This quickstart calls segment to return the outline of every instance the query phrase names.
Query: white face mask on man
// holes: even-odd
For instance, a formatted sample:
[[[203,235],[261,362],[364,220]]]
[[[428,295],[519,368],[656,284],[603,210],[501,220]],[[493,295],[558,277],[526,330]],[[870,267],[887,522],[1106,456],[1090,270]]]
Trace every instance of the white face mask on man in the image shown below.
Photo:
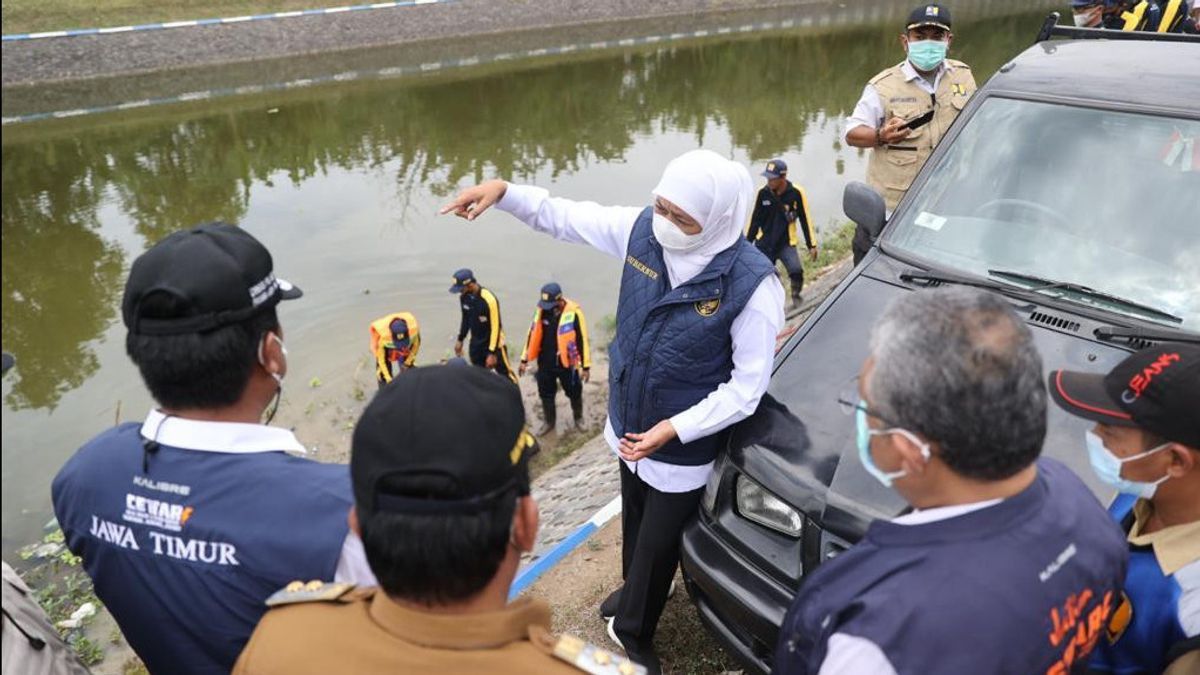
[[[270,424],[277,413],[282,394],[283,375],[267,368],[264,353],[264,348],[268,339],[272,339],[279,344],[280,350],[285,358],[288,354],[287,349],[282,339],[276,334],[269,331],[263,341],[259,343],[258,354],[258,361],[267,371],[270,376],[276,381],[277,387],[276,393],[272,401],[263,412],[262,417],[262,424]]]
[[[702,232],[692,235],[684,233],[680,228],[667,218],[656,213],[652,217],[652,227],[655,238],[664,249],[676,253],[687,253],[695,250],[704,244],[706,240]]]

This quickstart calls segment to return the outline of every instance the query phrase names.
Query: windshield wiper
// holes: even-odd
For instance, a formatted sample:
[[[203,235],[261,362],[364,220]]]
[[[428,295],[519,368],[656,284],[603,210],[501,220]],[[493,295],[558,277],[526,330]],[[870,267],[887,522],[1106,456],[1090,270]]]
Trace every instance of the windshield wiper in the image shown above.
[[[1099,340],[1142,340],[1158,342],[1182,342],[1200,344],[1200,333],[1189,331],[1184,329],[1171,327],[1151,328],[1133,328],[1117,326],[1103,326],[1096,329],[1094,333]]]
[[[1017,289],[1010,285],[1004,284],[987,279],[956,275],[947,273],[910,270],[900,274],[899,279],[904,282],[925,282],[926,287],[941,283],[948,283],[959,285],[971,286],[1001,292],[1010,292],[1016,290],[1022,291],[1026,289]]]
[[[1039,292],[1049,290],[1061,290],[1073,292],[1091,298],[1126,307],[1177,323],[1182,323],[1183,319],[1160,309],[1117,296],[1076,283],[1060,281],[1025,273],[1004,270],[988,269],[989,275],[1021,282],[1029,282],[1037,285],[1024,287],[1026,291]]]

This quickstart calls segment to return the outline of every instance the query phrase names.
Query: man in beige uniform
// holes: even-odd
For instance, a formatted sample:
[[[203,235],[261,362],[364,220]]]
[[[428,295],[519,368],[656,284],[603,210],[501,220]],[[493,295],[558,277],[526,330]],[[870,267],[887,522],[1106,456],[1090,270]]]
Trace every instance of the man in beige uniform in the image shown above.
[[[912,11],[900,40],[907,56],[904,61],[881,72],[870,80],[847,123],[845,141],[850,146],[873,149],[868,165],[867,178],[870,185],[883,196],[889,213],[894,210],[924,163],[977,87],[969,66],[959,61],[945,58],[953,37],[949,10],[940,4],[920,5]],[[855,263],[859,261],[872,243],[861,230],[855,237]],[[932,118],[924,118],[932,110]]]
[[[322,673],[567,673],[584,672],[632,675],[646,672],[639,665],[571,637],[553,637],[549,631],[551,614],[548,605],[534,599],[506,600],[522,554],[534,547],[539,513],[529,490],[528,459],[537,446],[526,428],[520,391],[507,380],[479,368],[437,366],[414,370],[381,389],[358,422],[353,437],[350,467],[355,499],[349,525],[362,539],[368,562],[381,587],[357,590],[348,584],[297,581],[266,600],[271,609],[265,614],[235,666],[235,675]]]

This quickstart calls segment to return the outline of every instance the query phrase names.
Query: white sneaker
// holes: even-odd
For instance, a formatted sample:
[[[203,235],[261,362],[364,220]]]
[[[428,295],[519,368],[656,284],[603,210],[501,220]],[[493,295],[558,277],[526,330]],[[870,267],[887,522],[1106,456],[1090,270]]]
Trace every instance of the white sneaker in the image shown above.
[[[610,639],[623,651],[626,649],[616,635],[614,626],[615,622],[615,617],[610,617],[607,622],[607,633]]]

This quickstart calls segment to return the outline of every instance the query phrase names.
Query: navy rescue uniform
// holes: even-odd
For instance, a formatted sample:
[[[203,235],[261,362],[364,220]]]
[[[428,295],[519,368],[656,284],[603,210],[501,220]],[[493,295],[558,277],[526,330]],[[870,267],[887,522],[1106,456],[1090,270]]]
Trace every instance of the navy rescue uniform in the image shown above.
[[[1127,536],[1130,559],[1121,606],[1113,617],[1106,636],[1089,664],[1094,671],[1124,675],[1162,672],[1168,664],[1168,655],[1186,640],[1200,635],[1200,521],[1178,525],[1147,534],[1142,532],[1150,513],[1149,504],[1130,495],[1121,494],[1110,507],[1110,512]]]
[[[468,352],[471,364],[485,368],[487,356],[496,355],[495,371],[516,383],[516,376],[509,363],[502,325],[498,299],[489,289],[480,286],[477,294],[464,293],[460,295],[461,303],[461,321],[457,341],[464,341],[469,331],[470,337]]]
[[[781,259],[790,278],[792,295],[797,297],[803,288],[804,278],[803,267],[797,252],[799,241],[798,233],[802,233],[807,249],[816,249],[817,242],[811,221],[806,196],[803,190],[787,180],[784,190],[778,196],[768,185],[761,188],[756,197],[755,205],[747,232],[747,239],[756,245],[773,264]]]
[[[285,430],[250,424],[204,423],[228,429],[230,437],[255,438],[256,447],[232,446],[219,451],[153,445],[140,424],[126,423],[104,432],[83,446],[62,468],[51,485],[54,509],[70,550],[81,557],[98,596],[112,614],[130,645],[152,673],[195,674],[228,673],[265,610],[264,600],[299,574],[309,578],[333,578],[348,532],[347,515],[353,502],[347,465],[319,463],[262,447],[272,436],[294,438]],[[152,436],[155,420],[167,426],[173,419],[154,412],[146,423]]]
[[[567,674],[583,672],[605,675],[643,675],[646,670],[621,657],[568,636],[554,637],[549,632],[551,614],[548,605],[532,599],[518,599],[499,611],[462,614],[429,613],[401,605],[376,588],[354,589],[351,585],[296,581],[267,600],[273,608],[264,616],[233,671],[235,675],[290,675],[340,673],[445,673],[513,675],[532,673]]]
[[[897,672],[929,675],[985,672],[1060,675],[1080,671],[1090,653],[1104,640],[1109,617],[1119,605],[1127,558],[1122,535],[1087,488],[1068,468],[1050,459],[1040,459],[1036,480],[1025,490],[994,505],[948,519],[918,524],[900,524],[884,520],[872,521],[862,542],[805,576],[797,596],[782,625],[774,662],[776,674],[817,673],[826,655],[828,639],[836,633],[867,639],[880,649]]]

